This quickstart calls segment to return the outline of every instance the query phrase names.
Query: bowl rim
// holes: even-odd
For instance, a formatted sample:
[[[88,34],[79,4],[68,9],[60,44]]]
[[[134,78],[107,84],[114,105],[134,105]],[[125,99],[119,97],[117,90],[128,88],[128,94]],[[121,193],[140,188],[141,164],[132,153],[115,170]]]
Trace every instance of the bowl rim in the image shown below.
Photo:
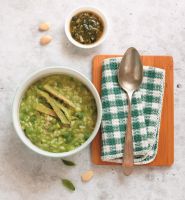
[[[66,18],[65,23],[65,33],[69,41],[74,45],[80,48],[87,49],[93,48],[99,46],[105,39],[107,35],[108,29],[108,23],[106,15],[98,8],[94,6],[81,6],[72,10]],[[72,37],[70,32],[69,27],[72,17],[78,13],[82,12],[84,11],[89,11],[93,12],[99,16],[102,20],[104,25],[104,30],[102,35],[95,43],[89,44],[82,44],[77,41]]]
[[[17,134],[23,143],[33,151],[44,156],[50,157],[61,158],[62,158],[73,155],[77,153],[87,147],[92,141],[98,132],[101,123],[102,111],[102,106],[99,94],[95,87],[89,79],[84,75],[76,70],[73,69],[65,66],[57,66],[55,67],[47,67],[43,69],[40,69],[36,71],[27,77],[20,85],[16,90],[13,102],[12,111],[13,126]],[[65,74],[73,77],[79,80],[84,84],[85,84],[92,94],[93,95],[96,102],[97,112],[97,117],[96,124],[93,131],[92,132],[90,137],[82,144],[78,147],[70,151],[66,152],[58,153],[54,153],[43,150],[32,143],[26,136],[20,125],[19,114],[20,103],[25,92],[28,87],[35,82],[40,79],[48,76],[54,74]]]

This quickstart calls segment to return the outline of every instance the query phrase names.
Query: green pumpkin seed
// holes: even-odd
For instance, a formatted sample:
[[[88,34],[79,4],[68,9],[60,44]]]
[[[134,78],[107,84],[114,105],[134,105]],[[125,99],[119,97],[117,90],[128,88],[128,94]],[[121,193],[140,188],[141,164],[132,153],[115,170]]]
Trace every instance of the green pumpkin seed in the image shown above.
[[[68,160],[62,159],[62,161],[65,165],[70,166],[74,166],[77,165],[73,162]]]

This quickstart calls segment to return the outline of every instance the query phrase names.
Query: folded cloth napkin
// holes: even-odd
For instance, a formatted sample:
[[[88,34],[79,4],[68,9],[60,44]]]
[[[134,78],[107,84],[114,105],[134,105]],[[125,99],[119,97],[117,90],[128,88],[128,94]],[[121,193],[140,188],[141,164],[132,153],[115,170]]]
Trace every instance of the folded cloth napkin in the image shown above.
[[[160,122],[161,113],[164,90],[165,74],[165,70],[159,68],[148,66],[144,66],[144,74],[143,81],[139,89],[133,94],[132,103],[132,131],[133,137],[134,159],[134,163],[138,165],[142,164],[146,164],[153,161],[157,153]],[[103,109],[102,122],[102,148],[101,157],[103,161],[116,162],[122,162],[125,135],[127,120],[128,108],[127,97],[125,92],[119,85],[117,77],[117,71],[121,58],[111,58],[109,59],[105,59],[103,63],[102,78],[102,105]]]

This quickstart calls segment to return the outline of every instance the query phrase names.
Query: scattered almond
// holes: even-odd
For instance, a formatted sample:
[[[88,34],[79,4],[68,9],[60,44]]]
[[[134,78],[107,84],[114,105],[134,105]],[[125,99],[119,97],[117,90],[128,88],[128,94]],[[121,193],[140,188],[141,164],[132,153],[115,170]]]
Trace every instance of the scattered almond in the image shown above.
[[[95,173],[91,170],[89,170],[87,171],[81,175],[81,177],[82,181],[87,182],[91,180],[94,174]]]
[[[40,38],[40,43],[41,45],[45,45],[49,44],[52,40],[52,37],[49,35],[45,35]]]
[[[49,23],[41,23],[39,26],[39,30],[42,31],[48,31],[50,27]]]

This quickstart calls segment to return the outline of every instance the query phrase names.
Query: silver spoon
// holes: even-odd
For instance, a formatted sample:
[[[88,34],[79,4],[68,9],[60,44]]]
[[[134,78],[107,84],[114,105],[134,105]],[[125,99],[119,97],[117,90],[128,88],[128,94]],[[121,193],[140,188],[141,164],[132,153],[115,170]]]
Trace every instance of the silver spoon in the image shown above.
[[[142,82],[143,76],[143,66],[138,51],[134,48],[132,47],[127,50],[122,59],[118,70],[118,81],[123,90],[127,93],[128,101],[128,115],[126,131],[125,138],[124,153],[122,166],[123,166],[124,173],[125,175],[129,175],[132,173],[134,164],[133,145],[132,131],[131,114],[131,102],[133,93],[139,88]]]

